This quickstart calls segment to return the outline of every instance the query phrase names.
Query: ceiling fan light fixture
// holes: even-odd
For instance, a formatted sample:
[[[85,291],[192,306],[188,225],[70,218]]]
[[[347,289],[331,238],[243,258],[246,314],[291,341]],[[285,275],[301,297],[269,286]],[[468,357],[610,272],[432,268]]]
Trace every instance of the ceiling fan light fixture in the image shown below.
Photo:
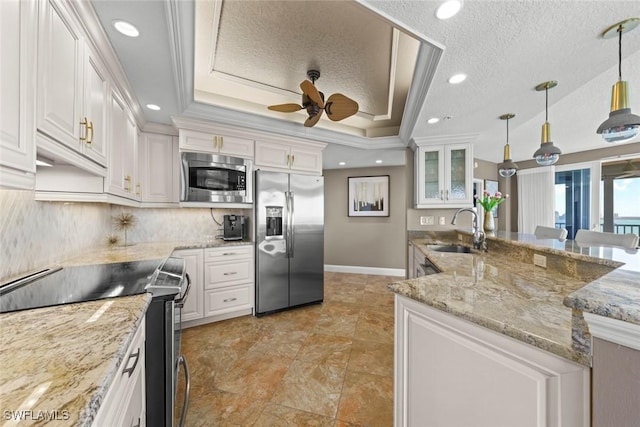
[[[618,81],[612,86],[611,105],[611,110],[608,119],[603,122],[597,129],[597,134],[601,134],[604,140],[609,143],[626,142],[636,137],[640,132],[640,116],[631,113],[629,105],[629,90],[628,83],[622,80],[621,66],[622,62],[622,34],[632,30],[640,24],[640,18],[631,18],[620,22],[610,27],[601,34],[604,39],[618,36]]]
[[[554,146],[550,136],[550,125],[548,121],[548,90],[557,86],[557,81],[549,81],[540,84],[535,87],[535,91],[545,91],[545,122],[542,127],[541,140],[541,144],[539,149],[533,155],[538,165],[545,166],[553,165],[558,161],[561,151],[558,147]]]
[[[462,6],[462,0],[448,0],[443,3],[437,8],[436,13],[436,17],[441,20],[445,20],[450,18],[454,16],[461,10]]]
[[[499,170],[498,171],[500,176],[506,178],[513,176],[518,171],[518,165],[512,161],[510,148],[509,141],[509,126],[508,128],[509,119],[514,118],[516,114],[508,113],[498,117],[502,120],[506,120],[506,126],[507,130],[506,137],[506,143],[504,147],[504,153],[503,162],[498,165]]]

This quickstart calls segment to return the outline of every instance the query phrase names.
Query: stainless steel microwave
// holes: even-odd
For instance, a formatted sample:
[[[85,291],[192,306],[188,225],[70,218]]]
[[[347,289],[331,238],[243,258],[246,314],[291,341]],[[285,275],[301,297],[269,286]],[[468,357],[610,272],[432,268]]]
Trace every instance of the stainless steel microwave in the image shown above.
[[[181,202],[232,203],[253,203],[252,181],[253,162],[247,159],[206,153],[181,152]]]

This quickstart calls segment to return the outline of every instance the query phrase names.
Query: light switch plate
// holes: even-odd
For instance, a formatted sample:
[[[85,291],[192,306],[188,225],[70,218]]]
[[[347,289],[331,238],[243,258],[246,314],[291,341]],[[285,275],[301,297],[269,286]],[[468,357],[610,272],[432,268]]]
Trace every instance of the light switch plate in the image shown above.
[[[533,261],[534,265],[544,268],[548,267],[547,266],[546,263],[546,256],[541,255],[537,254],[534,254],[533,257]]]
[[[434,217],[432,216],[421,216],[420,219],[420,225],[434,225]]]

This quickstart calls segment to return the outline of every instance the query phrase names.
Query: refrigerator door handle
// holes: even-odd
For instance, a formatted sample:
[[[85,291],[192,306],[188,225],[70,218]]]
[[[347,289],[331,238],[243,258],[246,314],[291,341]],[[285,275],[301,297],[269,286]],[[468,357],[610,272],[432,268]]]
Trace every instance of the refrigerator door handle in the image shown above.
[[[290,249],[291,251],[291,245],[290,241],[292,232],[291,225],[292,216],[291,215],[291,206],[290,193],[287,191],[285,191],[286,215],[286,234],[285,238],[286,246],[286,257],[289,258],[291,257]]]
[[[289,249],[290,253],[290,258],[294,258],[294,251],[295,229],[295,215],[294,196],[294,192],[289,192],[290,204],[290,231],[291,229],[290,237],[290,245]]]

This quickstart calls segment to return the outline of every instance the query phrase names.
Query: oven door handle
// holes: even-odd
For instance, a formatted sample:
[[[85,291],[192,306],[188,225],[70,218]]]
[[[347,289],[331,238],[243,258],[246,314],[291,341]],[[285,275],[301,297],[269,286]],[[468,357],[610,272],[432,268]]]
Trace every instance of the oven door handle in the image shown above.
[[[191,285],[191,281],[189,276],[187,272],[186,277],[187,283],[187,287],[185,292],[181,298],[175,301],[175,304],[177,308],[183,308],[184,304],[190,290]]]
[[[183,407],[181,412],[180,421],[179,427],[184,427],[186,416],[186,412],[188,407],[190,391],[190,379],[188,367],[185,357],[181,354],[178,359],[178,371],[180,365],[183,365],[185,374],[185,395],[183,403]]]

